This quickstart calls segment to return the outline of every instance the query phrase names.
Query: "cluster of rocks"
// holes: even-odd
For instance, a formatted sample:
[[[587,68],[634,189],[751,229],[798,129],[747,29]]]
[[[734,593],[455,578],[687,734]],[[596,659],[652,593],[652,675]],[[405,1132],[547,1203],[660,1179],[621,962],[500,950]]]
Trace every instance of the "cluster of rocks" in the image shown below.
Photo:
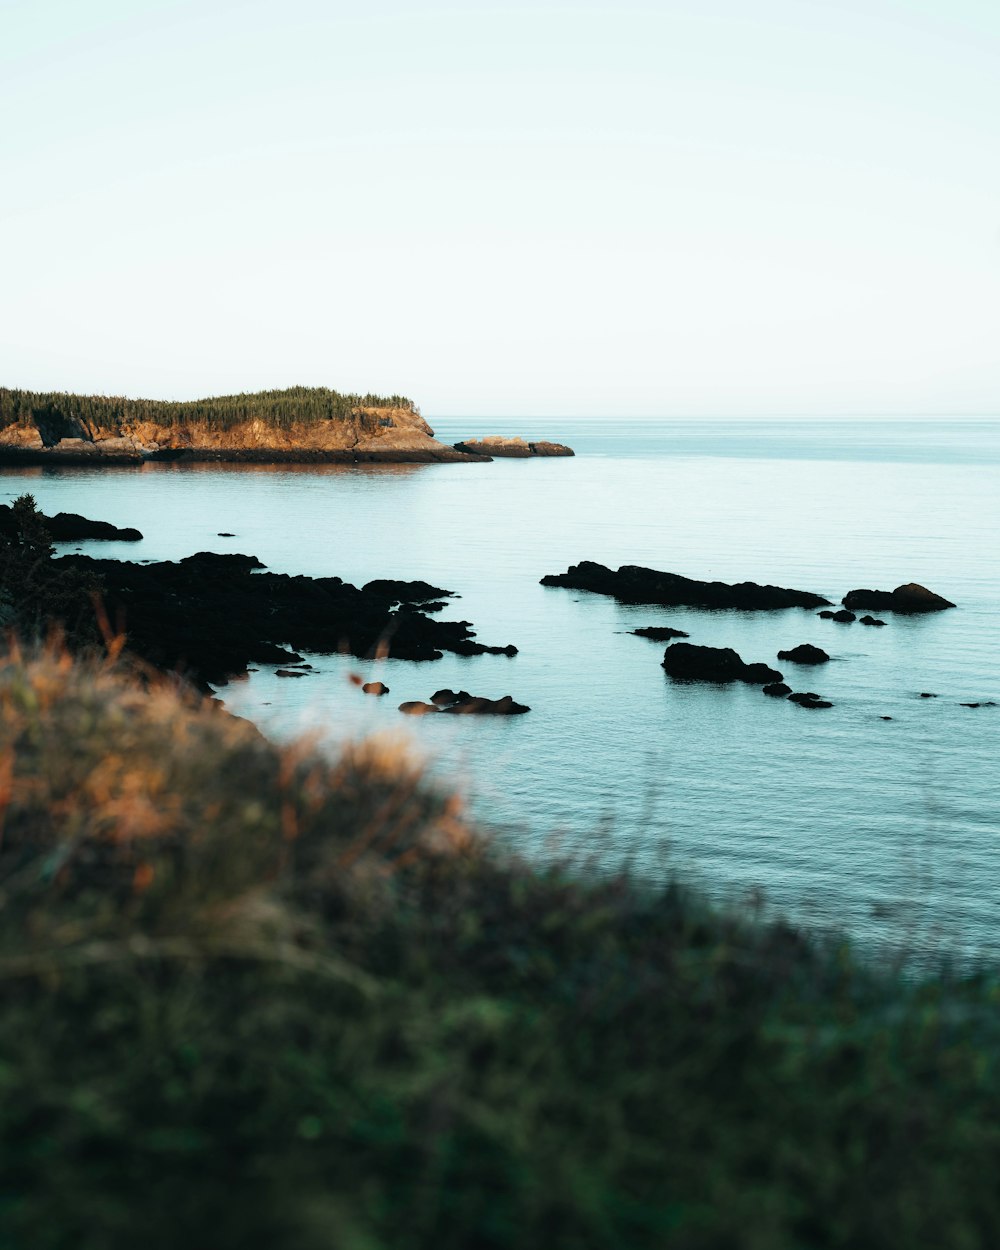
[[[515,702],[509,694],[496,700],[472,695],[464,690],[456,692],[450,689],[442,689],[432,695],[429,703],[418,701],[408,701],[399,705],[399,711],[405,714],[421,716],[431,714],[478,715],[499,715],[504,716],[524,714],[532,710],[528,706]]]
[[[262,572],[263,564],[251,555],[201,553],[176,562],[132,563],[73,555],[60,558],[53,564],[95,573],[103,587],[104,607],[112,627],[126,634],[128,650],[161,670],[181,670],[200,686],[221,684],[245,671],[250,663],[275,663],[286,672],[302,659],[297,650],[349,654],[364,658],[384,655],[413,660],[437,660],[447,651],[464,656],[517,653],[514,645],[490,646],[477,641],[470,621],[436,621],[427,612],[439,609],[453,592],[421,582],[372,582],[359,589],[337,577],[315,578]]]
[[[782,673],[763,663],[746,663],[733,648],[720,648],[684,643],[674,643],[666,648],[662,664],[668,675],[677,680],[725,683],[736,681],[761,687],[764,694],[770,697],[782,697],[803,707],[816,708],[828,708],[834,705],[813,692],[795,692],[784,682]],[[790,651],[780,652],[779,657],[806,664],[816,664],[824,662],[830,658],[825,652],[807,643]]]

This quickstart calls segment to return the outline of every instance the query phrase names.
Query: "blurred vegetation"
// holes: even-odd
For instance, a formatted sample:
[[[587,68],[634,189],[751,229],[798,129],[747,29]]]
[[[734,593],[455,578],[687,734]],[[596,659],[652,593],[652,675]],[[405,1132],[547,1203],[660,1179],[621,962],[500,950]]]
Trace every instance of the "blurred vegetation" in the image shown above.
[[[120,435],[125,426],[143,422],[169,427],[196,423],[213,430],[225,430],[256,419],[284,430],[296,424],[348,419],[358,409],[391,408],[417,412],[413,400],[400,396],[345,394],[323,387],[294,387],[289,389],[176,402],[101,396],[85,396],[62,393],[41,393],[0,387],[0,428],[16,425],[39,428],[44,438],[79,437],[100,428]]]
[[[605,1247],[775,1250],[993,1247],[1000,1229],[1000,982],[995,978],[911,981],[861,968],[845,948],[821,948],[784,926],[751,924],[706,908],[676,887],[650,894],[622,879],[590,883],[505,858],[468,828],[457,800],[431,789],[397,746],[365,744],[330,764],[304,744],[279,750],[243,722],[163,681],[140,688],[110,665],[82,664],[53,649],[0,665],[0,1245],[6,1250],[175,1250],[179,1246],[275,1250]]]

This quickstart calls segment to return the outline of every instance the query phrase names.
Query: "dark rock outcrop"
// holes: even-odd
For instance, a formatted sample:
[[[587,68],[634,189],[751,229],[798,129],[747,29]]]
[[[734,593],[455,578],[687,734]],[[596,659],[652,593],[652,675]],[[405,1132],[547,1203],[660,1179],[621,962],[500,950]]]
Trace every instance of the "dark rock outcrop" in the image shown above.
[[[363,693],[376,696],[382,696],[390,693],[390,687],[379,681],[364,683],[362,686]]]
[[[671,677],[682,680],[726,683],[736,681],[762,686],[782,681],[782,674],[762,663],[746,664],[733,648],[717,648],[679,642],[671,645],[665,650],[662,666]]]
[[[474,696],[465,691],[457,692],[443,690],[435,693],[430,702],[411,701],[400,704],[399,711],[409,715],[448,714],[461,715],[498,715],[503,716],[524,714],[530,711],[530,707],[515,702],[510,694],[495,700]]]
[[[818,615],[820,618],[833,620],[839,623],[852,623],[857,620],[856,614],[846,609],[841,609],[836,611],[828,610],[821,611]]]
[[[783,682],[776,682],[763,686],[762,693],[768,696],[778,698],[783,698],[791,693],[791,687]]]
[[[788,700],[802,707],[809,708],[829,708],[834,705],[830,702],[825,700],[819,695],[813,692],[800,692],[787,695]]]
[[[541,585],[587,591],[610,596],[623,603],[757,611],[796,607],[811,608],[830,604],[829,600],[814,593],[749,582],[734,584],[701,581],[640,566],[623,565],[616,571],[591,561],[584,561],[562,574],[544,576]]]
[[[956,607],[954,603],[916,583],[909,583],[898,586],[892,592],[866,589],[852,590],[841,600],[847,609],[868,609],[876,611],[890,611],[903,614],[916,614],[944,610]]]
[[[105,521],[95,521],[73,513],[60,512],[51,517],[39,515],[54,542],[70,542],[86,540],[125,541],[132,542],[142,540],[143,536],[138,529],[127,527],[121,528]],[[0,505],[0,534],[12,536],[17,532],[10,505]]]
[[[653,626],[638,628],[629,632],[633,635],[649,639],[658,642],[664,642],[679,638],[686,638],[690,636],[687,632],[670,627],[658,627]]]
[[[553,456],[557,457],[574,456],[576,452],[566,445],[544,440],[529,442],[529,447],[532,455],[536,456],[549,457]]]
[[[860,618],[860,624],[871,627],[884,627],[887,623],[870,615],[865,615]]]
[[[437,691],[432,695],[430,701],[438,706],[448,706],[460,702],[470,700],[473,696],[468,692],[463,690],[458,692],[454,691],[449,688],[445,688]]]
[[[465,440],[454,444],[454,449],[464,454],[497,458],[519,458],[563,456],[574,456],[574,451],[567,446],[549,441],[528,441],[519,437],[488,436],[481,439]]]
[[[777,653],[777,658],[790,661],[797,664],[810,665],[816,665],[828,662],[831,656],[822,649],[806,642],[788,650],[782,650]]]
[[[422,580],[407,581],[390,579],[375,579],[362,586],[362,593],[380,595],[394,604],[411,603],[419,603],[427,610],[426,603],[430,600],[442,600],[452,597],[458,597],[455,592],[434,586]],[[445,605],[435,605],[435,610]]]
[[[338,577],[314,578],[254,571],[264,567],[254,556],[202,552],[180,561],[143,564],[69,555],[53,561],[54,566],[94,573],[103,583],[105,607],[111,626],[126,633],[128,650],[162,670],[180,669],[200,684],[218,684],[244,671],[251,662],[285,664],[302,659],[289,653],[287,646],[324,653],[339,652],[369,659],[379,653],[412,660],[436,660],[446,651],[465,656],[484,654],[517,654],[514,646],[493,647],[477,642],[469,621],[438,621],[413,608],[394,609],[391,597],[350,585]]]

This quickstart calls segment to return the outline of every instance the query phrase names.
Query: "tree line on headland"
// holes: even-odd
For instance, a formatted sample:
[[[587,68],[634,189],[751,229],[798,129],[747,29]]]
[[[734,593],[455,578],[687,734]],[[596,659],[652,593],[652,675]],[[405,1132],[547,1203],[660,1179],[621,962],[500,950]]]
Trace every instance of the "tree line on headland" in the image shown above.
[[[255,420],[286,429],[298,424],[349,418],[357,409],[386,408],[417,412],[416,404],[406,396],[344,393],[329,388],[297,386],[285,389],[181,401],[137,399],[120,396],[87,396],[58,392],[38,392],[0,387],[0,429],[14,425],[57,428],[85,425],[118,431],[130,424],[146,422],[166,427],[195,423],[214,430],[224,430]]]

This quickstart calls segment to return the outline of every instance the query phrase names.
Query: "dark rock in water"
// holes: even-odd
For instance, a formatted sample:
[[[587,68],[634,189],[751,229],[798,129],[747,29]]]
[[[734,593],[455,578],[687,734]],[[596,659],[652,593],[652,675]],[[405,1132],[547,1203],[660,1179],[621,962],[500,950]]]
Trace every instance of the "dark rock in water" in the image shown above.
[[[777,652],[777,658],[791,661],[798,664],[811,665],[816,665],[830,661],[830,656],[823,649],[809,644],[801,644],[789,650],[785,650]]]
[[[433,695],[431,703],[409,702],[400,705],[400,711],[410,715],[425,715],[433,713],[463,715],[517,715],[529,712],[530,707],[516,703],[510,695],[506,695],[497,700],[473,696],[464,691],[458,692],[442,690]]]
[[[939,696],[937,694],[929,692],[921,692],[919,697],[923,699],[929,699],[936,698]]]
[[[455,450],[466,454],[499,458],[519,458],[563,456],[574,456],[574,451],[567,446],[549,441],[528,441],[519,437],[488,436],[481,439],[466,440],[454,444]]]
[[[371,695],[380,696],[390,693],[390,688],[380,681],[364,683],[362,689],[363,693]]]
[[[972,702],[960,703],[960,706],[968,708],[993,707],[998,705],[993,701],[987,701],[985,702]]]
[[[429,600],[441,600],[456,596],[455,592],[433,586],[422,580],[408,581],[388,579],[374,579],[362,587],[362,593],[377,594],[389,600],[391,604],[408,603],[424,603]]]
[[[903,614],[913,614],[944,610],[956,607],[954,603],[915,583],[909,583],[896,587],[892,592],[866,589],[851,590],[842,600],[845,607],[851,609],[869,609],[877,611],[891,611]]]
[[[217,536],[224,537],[235,537],[235,534],[228,532],[218,532]]]
[[[471,439],[457,442],[453,445],[455,450],[464,454],[502,458],[529,458],[532,454],[530,447],[525,439],[517,437],[488,436],[481,439]]]
[[[529,447],[532,455],[545,457],[558,456],[574,456],[575,452],[569,446],[549,441],[529,441]]]
[[[686,638],[690,636],[687,632],[670,627],[651,627],[638,628],[628,632],[633,635],[649,639],[658,642],[665,642],[677,638]]]
[[[439,706],[446,706],[471,699],[473,696],[466,691],[460,691],[456,692],[448,688],[436,691],[431,697],[431,702]]]
[[[134,528],[119,528],[108,522],[90,520],[75,513],[61,512],[52,517],[41,516],[53,542],[74,542],[84,540],[123,541],[133,542],[143,540],[142,532]],[[0,505],[0,534],[13,535],[15,531],[12,516],[12,508],[8,505]]]
[[[619,602],[633,604],[657,604],[665,606],[690,606],[716,609],[767,610],[828,605],[830,600],[808,592],[748,582],[731,585],[721,582],[706,582],[639,566],[622,566],[616,571],[591,561],[584,561],[562,574],[544,576],[541,585],[588,591],[611,596]]]
[[[883,721],[892,721],[893,717],[886,715],[884,715],[879,718]]]
[[[662,664],[668,675],[677,679],[726,683],[737,681],[761,686],[782,680],[782,674],[762,663],[745,663],[736,651],[730,648],[718,648],[678,642],[666,648]]]
[[[516,703],[510,695],[506,695],[497,700],[491,700],[487,698],[475,697],[460,701],[441,709],[444,714],[467,715],[517,715],[526,713],[531,710],[529,706]]]
[[[822,611],[817,615],[821,618],[834,620],[839,623],[852,623],[857,619],[856,615],[850,611],[845,609],[841,609],[836,611],[826,610]]]
[[[399,705],[399,711],[408,715],[416,715],[420,716],[430,714],[437,714],[442,710],[431,704],[418,701],[408,701]]]
[[[382,655],[415,660],[437,660],[447,651],[463,655],[516,654],[513,646],[491,647],[478,642],[469,621],[438,621],[416,610],[394,610],[392,599],[376,591],[359,589],[337,577],[314,578],[270,573],[252,555],[199,553],[177,562],[135,563],[68,555],[54,561],[54,567],[74,568],[96,575],[102,583],[105,608],[110,621],[126,633],[128,650],[161,670],[181,670],[198,684],[219,684],[244,671],[251,662],[287,665],[303,659],[288,647],[321,653],[347,653],[364,659]]]
[[[796,692],[788,695],[788,700],[799,705],[805,707],[826,708],[833,707],[832,703],[822,699],[822,697],[814,692]]]
[[[298,678],[308,676],[307,672],[301,670],[281,669],[277,669],[274,674],[276,677],[287,678]]]
[[[791,693],[791,687],[783,682],[775,682],[764,686],[762,690],[763,694],[773,697],[783,697]]]
[[[882,627],[886,625],[885,621],[876,618],[870,615],[865,615],[860,618],[860,623],[865,626]]]

